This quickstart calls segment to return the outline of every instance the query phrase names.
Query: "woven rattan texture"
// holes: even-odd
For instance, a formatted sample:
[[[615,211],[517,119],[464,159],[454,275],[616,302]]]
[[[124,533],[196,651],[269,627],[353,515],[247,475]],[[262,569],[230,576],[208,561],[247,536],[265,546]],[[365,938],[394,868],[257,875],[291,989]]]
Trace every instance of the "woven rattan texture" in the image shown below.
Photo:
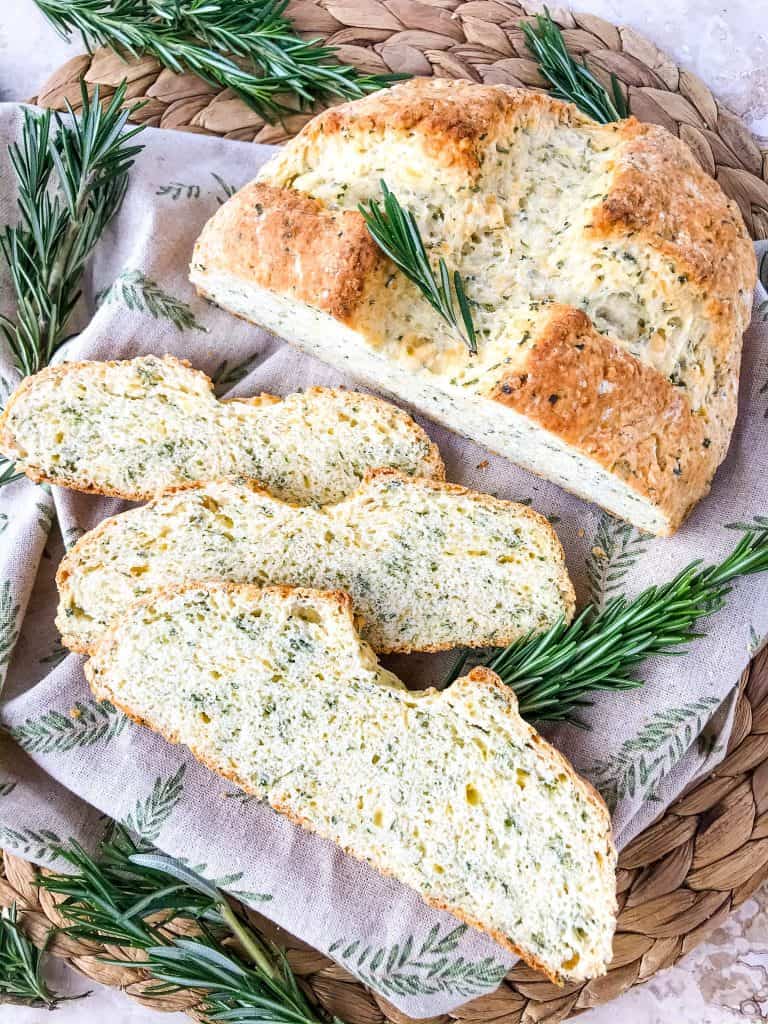
[[[715,772],[685,795],[621,854],[618,876],[620,914],[613,961],[605,978],[559,989],[525,966],[516,967],[498,991],[480,998],[435,1021],[506,1024],[555,1023],[613,998],[688,953],[768,876],[768,650],[756,659],[743,677],[728,755]],[[502,0],[383,0],[295,0],[288,9],[303,34],[324,37],[339,48],[341,58],[365,70],[465,78],[537,89],[546,87],[524,44],[520,21],[527,16],[519,4]],[[590,68],[605,81],[615,73],[638,119],[661,124],[687,142],[707,172],[738,202],[753,238],[768,238],[768,160],[739,119],[719,104],[706,85],[633,30],[615,27],[593,15],[575,14],[559,18],[570,52],[585,56]],[[149,125],[276,144],[297,131],[309,116],[297,116],[284,126],[268,125],[238,99],[189,75],[173,75],[150,58],[126,63],[107,50],[72,58],[41,87],[36,102],[61,110],[66,98],[77,108],[81,75],[107,95],[125,78],[129,80],[128,98],[148,100],[138,116]],[[329,959],[248,911],[244,911],[286,948],[290,962],[314,1000],[349,1024],[401,1024],[408,1019]],[[147,981],[138,971],[107,966],[97,959],[102,950],[57,934],[49,949],[88,977],[117,988],[157,1009],[193,1011],[200,997],[190,992],[167,997],[142,997]],[[37,868],[6,853],[0,887],[0,903],[18,902],[32,936],[40,943],[60,917],[51,896],[37,888]]]

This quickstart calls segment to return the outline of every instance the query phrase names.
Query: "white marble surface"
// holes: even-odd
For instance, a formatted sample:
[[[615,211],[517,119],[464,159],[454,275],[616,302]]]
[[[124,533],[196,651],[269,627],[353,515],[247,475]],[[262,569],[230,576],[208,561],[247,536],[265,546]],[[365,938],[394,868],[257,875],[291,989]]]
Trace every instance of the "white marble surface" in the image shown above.
[[[768,885],[677,966],[659,974],[644,986],[635,988],[610,1005],[580,1016],[582,1024],[754,1024],[768,1021]],[[699,76],[746,121],[756,135],[768,143],[768,0],[633,0],[581,0],[578,6],[617,24],[628,24],[642,32]],[[48,74],[81,47],[68,46],[46,23],[31,0],[0,0],[0,100],[23,99],[33,94]],[[72,994],[92,988],[89,997],[61,1005],[56,1015],[57,1024],[160,1024],[173,1024],[189,1019],[179,1014],[168,1015],[138,1006],[116,991],[85,983],[59,965],[53,978],[55,987]],[[41,1024],[48,1019],[46,1011],[0,1005],[0,1024]]]

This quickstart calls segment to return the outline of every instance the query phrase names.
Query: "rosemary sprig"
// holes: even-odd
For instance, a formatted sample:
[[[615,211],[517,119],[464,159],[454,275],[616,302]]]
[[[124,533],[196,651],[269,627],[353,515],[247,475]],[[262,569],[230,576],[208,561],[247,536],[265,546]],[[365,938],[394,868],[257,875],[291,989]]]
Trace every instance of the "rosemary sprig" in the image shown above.
[[[579,62],[568,53],[562,33],[545,6],[544,13],[537,15],[535,25],[528,22],[521,22],[527,45],[537,59],[540,70],[551,84],[553,96],[573,103],[596,121],[603,123],[619,120],[629,116],[629,111],[615,75],[611,75],[612,97],[583,62]]]
[[[438,276],[432,269],[416,222],[412,213],[402,207],[397,198],[381,179],[380,186],[383,197],[383,210],[377,200],[371,199],[367,206],[361,202],[358,207],[375,242],[398,267],[420,290],[429,303],[443,319],[457,331],[472,355],[477,354],[477,337],[462,279],[457,269],[451,277],[443,257],[438,260]]]
[[[54,126],[50,110],[38,114],[25,109],[22,141],[8,148],[18,186],[21,223],[15,227],[6,227],[0,236],[0,248],[9,267],[17,306],[16,323],[0,316],[0,326],[22,374],[33,374],[46,365],[63,341],[67,324],[80,295],[79,284],[83,269],[98,239],[120,205],[127,186],[127,173],[141,147],[126,145],[143,127],[124,128],[131,111],[121,109],[125,96],[125,82],[116,91],[106,108],[102,109],[97,88],[91,100],[82,82],[82,112],[78,118],[67,105],[73,122],[66,125],[57,113]],[[54,184],[59,190],[51,194]]]
[[[10,1002],[43,1007],[52,1009],[61,1001],[78,997],[63,997],[52,991],[47,984],[42,973],[44,950],[36,947],[24,932],[19,921],[16,903],[0,911],[0,1002]]]
[[[89,50],[98,45],[108,47],[123,56],[151,55],[172,72],[190,71],[212,84],[229,88],[269,122],[296,111],[296,106],[287,105],[285,99],[291,93],[303,109],[330,97],[357,98],[407,76],[399,75],[368,75],[334,60],[335,48],[299,38],[285,11],[289,0],[141,0],[35,0],[38,6],[64,38],[76,30]]]
[[[475,664],[488,665],[515,691],[522,716],[541,721],[570,721],[576,708],[591,705],[585,694],[600,690],[621,691],[643,685],[632,671],[649,656],[682,654],[681,647],[706,634],[694,630],[700,618],[724,608],[732,580],[768,570],[768,517],[756,516],[753,522],[728,524],[745,534],[723,562],[702,568],[700,560],[691,563],[666,585],[651,586],[632,599],[617,595],[600,608],[589,604],[569,626],[560,621],[545,633],[524,637],[502,650],[495,650]],[[446,682],[451,682],[463,671],[472,655],[469,651],[461,656]]]
[[[21,141],[8,147],[18,190],[19,225],[0,231],[0,249],[9,269],[16,306],[16,321],[0,315],[0,328],[22,375],[37,373],[67,339],[66,328],[80,295],[80,278],[96,243],[121,203],[126,189],[128,171],[142,146],[127,144],[143,127],[125,128],[132,111],[121,109],[125,99],[125,83],[118,87],[108,105],[102,110],[97,87],[91,100],[82,82],[82,112],[77,118],[68,104],[71,124],[47,110],[39,114],[25,109]],[[7,460],[0,460],[0,487],[20,477]]]
[[[65,897],[59,909],[70,922],[65,933],[101,944],[108,943],[143,951],[142,959],[106,959],[112,965],[147,970],[158,983],[144,993],[162,995],[181,989],[200,989],[204,994],[206,1019],[241,1024],[258,1021],[267,1024],[326,1024],[327,1019],[308,1003],[283,953],[261,937],[236,914],[221,891],[177,860],[139,846],[124,829],[118,827],[112,839],[103,844],[97,861],[74,841],[59,851],[75,871],[70,875],[47,875],[40,880],[47,890]],[[172,922],[192,922],[200,930],[196,938],[183,937],[168,927]]]

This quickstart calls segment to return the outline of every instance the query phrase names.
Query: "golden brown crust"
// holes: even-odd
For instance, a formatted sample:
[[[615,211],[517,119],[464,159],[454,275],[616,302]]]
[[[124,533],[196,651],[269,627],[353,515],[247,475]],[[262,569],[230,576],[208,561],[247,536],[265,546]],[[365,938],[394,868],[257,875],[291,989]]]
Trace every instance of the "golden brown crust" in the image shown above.
[[[415,141],[435,164],[472,176],[480,170],[487,145],[514,120],[536,120],[546,116],[563,123],[585,123],[587,119],[575,107],[553,99],[547,95],[501,85],[487,86],[460,80],[416,77],[403,83],[361,99],[333,107],[321,113],[304,127],[290,147],[294,152],[305,153],[310,160],[313,151],[325,144],[325,140],[336,135],[400,135]]]
[[[608,194],[593,212],[591,234],[601,238],[631,235],[674,261],[676,268],[673,272],[729,301],[742,290],[751,290],[755,284],[756,266],[754,251],[736,203],[727,198],[716,181],[706,174],[683,142],[659,126],[642,124],[631,118],[620,125],[624,141]]]
[[[716,446],[708,442],[705,420],[694,415],[685,395],[656,370],[645,365],[608,338],[598,333],[582,310],[553,305],[550,317],[520,371],[504,378],[489,396],[532,420],[621,479],[638,494],[666,512],[669,534],[683,521],[693,504],[706,492],[719,461]]]
[[[68,362],[48,367],[22,380],[11,395],[0,417],[0,451],[13,461],[19,459],[25,475],[34,482],[62,486],[79,492],[143,502],[159,496],[155,491],[119,491],[84,480],[74,484],[69,480],[39,472],[34,468],[23,465],[23,454],[16,445],[14,436],[7,426],[13,406],[23,400],[26,394],[40,383],[51,380],[56,382],[68,375],[92,371],[94,367],[101,368],[119,367],[135,361],[121,360]],[[382,407],[393,408],[410,421],[409,428],[426,449],[425,470],[438,480],[445,479],[445,467],[438,449],[420,425],[410,418],[408,414],[392,403],[372,394],[347,390],[343,387],[331,388],[313,386],[305,390],[304,394],[344,396]],[[188,361],[168,355],[152,357],[172,367],[183,367],[206,385],[206,389],[215,398],[213,381],[202,371],[194,368]],[[279,404],[284,398],[264,392],[252,397],[217,400],[224,405],[235,402],[259,407]],[[174,493],[199,486],[199,481],[179,482],[163,489],[162,494]],[[257,490],[261,486],[258,481],[254,481]]]
[[[387,261],[371,237],[358,211],[331,211],[317,200],[298,191],[252,182],[225,204],[206,225],[195,246],[192,265],[204,271],[209,264],[219,266],[225,261],[232,275],[250,280],[265,288],[307,302],[343,322],[359,304],[366,283],[385,271]]]
[[[513,506],[521,517],[536,523],[549,537],[553,556],[562,571],[560,591],[563,600],[565,621],[571,621],[575,610],[575,592],[567,570],[563,548],[558,536],[547,519],[530,507],[477,492],[462,486],[424,477],[412,478],[393,468],[367,469],[362,483],[338,504],[350,502],[364,492],[369,483],[382,479],[393,479],[428,490],[465,496],[489,508],[503,509]],[[58,567],[55,579],[60,602],[68,587],[68,582],[82,550],[106,533],[119,528],[123,515],[131,515],[130,511],[109,517],[78,539],[65,555]],[[407,645],[375,648],[379,654],[437,653],[455,648],[455,643],[447,641],[443,643],[414,647]],[[88,645],[66,631],[66,620],[58,622],[62,643],[70,651],[82,654],[92,654],[100,640]],[[303,506],[276,498],[256,482],[243,478],[238,484],[281,504],[298,509]],[[505,646],[519,638],[519,630],[498,636],[496,646]],[[209,485],[230,481],[217,480],[190,484],[185,490],[201,489]],[[146,507],[154,507],[168,495],[152,498]],[[463,646],[474,647],[483,645],[467,641]],[[182,588],[190,585],[183,583],[176,586]]]
[[[615,862],[616,853],[612,838],[610,814],[602,798],[587,780],[583,779],[561,752],[547,742],[526,722],[519,720],[534,743],[542,749],[542,756],[550,757],[584,794],[603,820],[604,830],[599,841],[605,843],[606,870]],[[425,903],[439,910],[445,911],[464,923],[488,935],[501,946],[521,958],[531,967],[542,972],[555,984],[562,984],[565,979],[548,968],[534,955],[520,947],[502,932],[484,925],[482,921],[443,901],[418,893]],[[342,614],[346,614],[354,626],[349,596],[341,592],[308,590],[304,588],[276,587],[260,588],[256,586],[217,582],[211,587],[227,591],[244,591],[254,598],[266,591],[291,596],[325,599],[337,603]],[[517,698],[512,690],[504,685],[496,673],[486,667],[476,667],[465,677],[455,682],[443,695],[449,694],[453,686],[465,686],[469,683],[479,688],[490,688],[499,695],[509,714],[518,716]],[[176,732],[165,732],[139,716],[128,706],[115,697],[108,688],[101,688],[95,680],[91,662],[85,664],[85,675],[95,697],[100,700],[107,700],[133,721],[160,735],[168,742],[175,744],[182,742]],[[307,831],[318,835],[337,844],[346,854],[364,862],[385,877],[395,877],[392,872],[378,865],[375,861],[361,857],[352,849],[337,842],[333,835],[322,832],[306,819],[281,802],[277,796],[267,800],[273,809]],[[215,774],[227,779],[247,793],[259,796],[252,785],[235,771],[224,769],[195,746],[184,744],[198,761]],[[200,587],[211,589],[204,583],[167,588],[137,602],[126,611],[126,617],[137,609],[169,596]],[[106,651],[113,642],[119,629],[119,621],[98,641],[97,652]],[[431,688],[426,692],[434,694],[440,692]],[[613,909],[615,915],[617,906],[615,899]]]

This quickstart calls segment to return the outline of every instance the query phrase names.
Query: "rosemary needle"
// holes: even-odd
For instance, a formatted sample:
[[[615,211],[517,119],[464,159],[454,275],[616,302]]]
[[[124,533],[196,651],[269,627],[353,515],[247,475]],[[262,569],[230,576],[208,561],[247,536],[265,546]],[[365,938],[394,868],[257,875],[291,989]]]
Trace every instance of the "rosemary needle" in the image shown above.
[[[285,13],[289,0],[141,0],[36,0],[37,5],[64,38],[76,30],[90,51],[94,46],[107,46],[120,55],[155,57],[161,65],[177,73],[190,71],[212,84],[230,89],[269,122],[297,111],[295,107],[284,102],[292,94],[300,108],[310,107],[322,100],[335,97],[354,99],[408,76],[396,74],[366,74],[335,60],[336,49],[299,36]]]
[[[141,958],[107,959],[109,964],[147,971],[157,983],[145,990],[144,995],[162,995],[182,989],[200,989],[205,1020],[247,1024],[326,1024],[327,1018],[307,1001],[283,953],[256,933],[234,910],[218,887],[182,863],[139,844],[119,825],[111,839],[103,843],[98,858],[92,857],[75,841],[57,851],[73,868],[73,874],[43,876],[41,885],[64,898],[59,908],[68,921],[65,933],[101,944],[111,944],[142,951]],[[183,936],[168,927],[173,922],[194,923],[195,937]]]
[[[46,983],[42,971],[44,948],[37,948],[23,931],[19,918],[16,902],[0,911],[0,998],[0,1003],[4,1001],[53,1009],[61,1000],[81,997],[65,997],[53,992]]]
[[[529,719],[556,721],[572,720],[575,709],[592,704],[586,694],[600,690],[620,691],[643,685],[632,671],[650,656],[680,654],[682,647],[704,634],[696,631],[697,621],[725,606],[731,582],[742,576],[768,571],[768,517],[756,516],[752,522],[729,524],[729,528],[744,532],[737,545],[722,562],[702,568],[700,561],[692,562],[668,583],[648,588],[632,599],[617,595],[601,609],[589,604],[569,626],[561,620],[545,633],[525,636],[501,651],[497,649],[475,664],[483,664],[495,671],[516,693],[521,714]],[[468,651],[458,659],[446,683],[458,677],[472,657]]]
[[[361,203],[358,208],[364,219],[371,235],[378,246],[419,289],[433,308],[462,338],[472,356],[477,354],[477,336],[461,276],[456,269],[451,276],[443,257],[438,260],[438,275],[433,272],[413,213],[403,208],[394,193],[389,190],[385,181],[381,179],[380,186],[383,198],[383,209],[377,200],[371,199],[367,206]]]
[[[128,172],[141,146],[128,143],[143,127],[125,128],[133,109],[124,109],[126,83],[119,86],[108,104],[102,109],[98,87],[90,99],[85,86],[81,83],[82,111],[77,117],[69,105],[70,123],[48,110],[38,114],[25,108],[21,140],[9,146],[9,154],[18,190],[19,225],[5,227],[0,233],[0,251],[8,266],[16,307],[15,321],[0,315],[0,328],[21,374],[30,375],[45,367],[67,338],[67,326],[79,298],[81,276],[97,242],[121,204],[127,186]],[[9,462],[0,457],[0,487],[20,477]]]
[[[550,83],[553,96],[571,102],[596,121],[606,123],[626,118],[629,113],[627,105],[615,75],[611,75],[612,96],[587,67],[585,63],[580,63],[569,54],[561,31],[552,19],[546,6],[543,13],[536,16],[535,25],[529,22],[521,22],[527,45],[536,58],[541,72]]]

